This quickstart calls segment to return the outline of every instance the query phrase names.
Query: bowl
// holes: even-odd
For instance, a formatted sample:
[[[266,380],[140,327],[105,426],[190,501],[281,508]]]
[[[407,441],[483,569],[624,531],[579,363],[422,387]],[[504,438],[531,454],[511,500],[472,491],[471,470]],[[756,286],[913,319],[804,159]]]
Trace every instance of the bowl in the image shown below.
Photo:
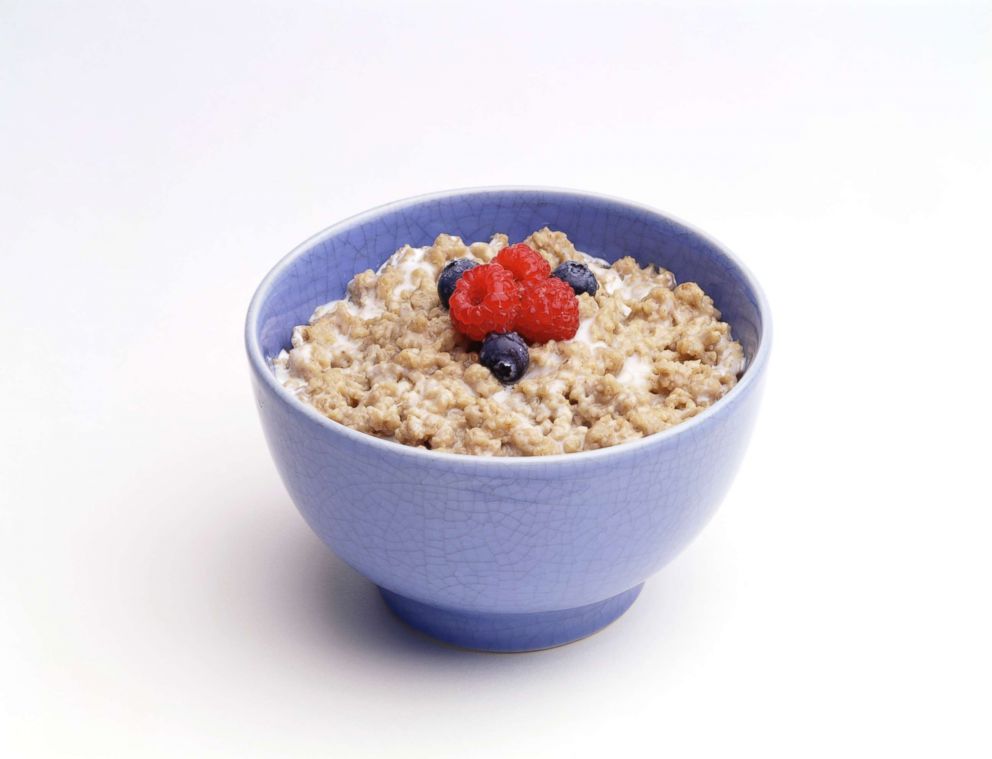
[[[457,646],[490,651],[524,651],[553,647],[587,636],[615,620],[634,602],[645,580],[676,556],[704,527],[725,495],[742,458],[757,413],[770,345],[770,315],[759,285],[736,258],[712,239],[663,213],[632,202],[583,192],[535,188],[479,188],[426,195],[385,205],[331,226],[294,249],[266,276],[254,296],[247,315],[246,342],[255,396],[268,446],[290,496],[310,527],[340,558],[379,587],[388,607],[412,627]],[[738,384],[718,402],[688,421],[659,433],[604,449],[539,457],[479,457],[414,448],[361,433],[326,418],[278,384],[268,361],[289,345],[293,326],[307,322],[315,306],[343,297],[348,280],[367,268],[376,268],[401,245],[427,246],[443,231],[473,242],[503,231],[516,241],[545,225],[566,232],[578,249],[611,261],[625,255],[668,268],[682,281],[695,281],[712,297],[744,349],[747,366]]]

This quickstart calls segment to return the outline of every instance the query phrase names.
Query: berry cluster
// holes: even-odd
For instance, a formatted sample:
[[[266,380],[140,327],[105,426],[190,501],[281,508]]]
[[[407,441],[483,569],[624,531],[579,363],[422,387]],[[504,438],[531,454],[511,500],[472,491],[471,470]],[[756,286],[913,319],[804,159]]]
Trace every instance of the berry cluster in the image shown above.
[[[566,261],[553,272],[545,259],[525,244],[515,244],[504,249],[488,264],[478,265],[467,259],[452,260],[443,269],[438,281],[438,291],[442,304],[449,308],[452,323],[458,331],[473,340],[483,341],[479,360],[502,382],[509,384],[518,381],[527,369],[529,357],[525,340],[535,343],[571,339],[577,332],[579,320],[579,304],[577,295],[583,292],[595,294],[597,287],[595,276],[584,264]]]

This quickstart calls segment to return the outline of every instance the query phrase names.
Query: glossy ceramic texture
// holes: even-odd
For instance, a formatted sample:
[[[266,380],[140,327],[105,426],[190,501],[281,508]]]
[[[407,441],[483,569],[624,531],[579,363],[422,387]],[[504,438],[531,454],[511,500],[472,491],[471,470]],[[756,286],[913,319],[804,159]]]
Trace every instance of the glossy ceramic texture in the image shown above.
[[[737,470],[755,419],[770,342],[769,315],[758,285],[740,264],[714,241],[657,211],[620,200],[577,192],[524,188],[483,188],[421,197],[385,206],[331,227],[294,250],[262,281],[248,312],[246,338],[256,399],[270,450],[291,497],[310,526],[339,557],[381,587],[391,609],[413,626],[456,645],[495,651],[529,650],[562,644],[593,632],[625,612],[644,581],[680,552],[713,515]],[[607,449],[546,457],[479,457],[433,452],[377,439],[328,420],[284,390],[273,377],[267,360],[289,345],[293,326],[307,321],[315,306],[343,296],[347,282],[359,271],[377,267],[402,244],[428,245],[443,231],[473,242],[503,231],[515,242],[542,226],[565,231],[580,250],[612,261],[625,255],[672,270],[681,281],[695,281],[713,298],[744,348],[749,366],[738,385],[710,409],[671,430]]]

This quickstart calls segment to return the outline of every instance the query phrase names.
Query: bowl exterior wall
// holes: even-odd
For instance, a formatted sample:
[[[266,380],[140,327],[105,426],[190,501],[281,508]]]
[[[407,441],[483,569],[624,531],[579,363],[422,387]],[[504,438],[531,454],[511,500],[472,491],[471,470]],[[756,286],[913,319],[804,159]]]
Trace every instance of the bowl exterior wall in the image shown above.
[[[300,413],[293,402],[256,377],[255,393],[269,448],[293,500],[312,529],[342,559],[377,584],[396,593],[431,605],[476,611],[521,613],[577,607],[602,600],[638,585],[678,554],[710,519],[727,490],[741,460],[759,404],[760,384],[752,384],[718,414],[658,445],[616,450],[619,455],[543,464],[538,460],[493,462],[469,456],[448,457],[425,464],[421,458],[372,447],[332,433],[317,421]]]

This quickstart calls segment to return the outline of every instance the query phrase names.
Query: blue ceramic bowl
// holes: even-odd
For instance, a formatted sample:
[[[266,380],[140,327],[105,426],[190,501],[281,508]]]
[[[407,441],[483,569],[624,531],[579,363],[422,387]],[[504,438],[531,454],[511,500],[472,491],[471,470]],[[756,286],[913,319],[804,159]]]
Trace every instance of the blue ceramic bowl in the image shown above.
[[[647,207],[612,198],[570,191],[530,188],[485,188],[427,195],[387,205],[334,225],[296,248],[269,273],[255,294],[247,316],[246,341],[256,399],[269,448],[290,495],[311,528],[343,560],[379,586],[390,609],[412,626],[457,646],[496,651],[521,651],[551,647],[584,637],[619,617],[634,601],[644,581],[679,553],[710,519],[732,481],[754,424],[770,345],[769,312],[758,284],[740,263],[717,243],[682,223]],[[443,231],[473,242],[503,231],[515,241],[544,226],[565,231],[579,249],[611,261],[630,254],[643,264],[656,263],[674,272],[680,281],[695,281],[712,296],[745,351],[748,364],[740,383],[710,409],[669,430],[607,449],[542,457],[479,457],[435,452],[381,440],[328,420],[275,382],[267,361],[289,345],[293,326],[306,322],[316,306],[344,295],[347,282],[359,271],[377,267],[401,245],[427,246]]]

